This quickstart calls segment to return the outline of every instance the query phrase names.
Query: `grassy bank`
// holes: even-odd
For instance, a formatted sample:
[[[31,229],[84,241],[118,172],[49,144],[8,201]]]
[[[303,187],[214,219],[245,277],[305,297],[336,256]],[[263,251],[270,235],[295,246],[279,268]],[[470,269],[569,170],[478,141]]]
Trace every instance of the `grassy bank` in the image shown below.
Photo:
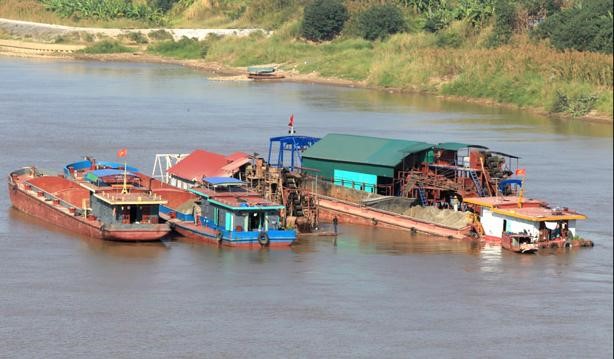
[[[557,50],[546,40],[530,39],[528,30],[510,29],[510,39],[492,46],[493,35],[498,34],[496,18],[491,15],[481,18],[479,26],[469,20],[452,20],[439,30],[432,32],[425,30],[428,16],[417,11],[415,5],[402,8],[408,25],[405,31],[373,41],[366,41],[357,34],[356,27],[362,11],[377,1],[346,0],[351,15],[343,31],[333,41],[315,42],[304,40],[301,35],[303,7],[310,1],[294,0],[247,0],[227,1],[183,0],[165,14],[167,24],[176,26],[263,27],[274,30],[272,37],[258,34],[245,38],[208,38],[205,42],[188,39],[173,41],[163,37],[143,39],[119,39],[129,46],[143,48],[150,54],[176,59],[219,63],[235,67],[277,63],[281,69],[315,78],[332,78],[352,81],[369,87],[422,92],[489,102],[496,102],[544,112],[561,113],[575,117],[587,115],[613,120],[613,58],[611,53],[583,52],[572,50]],[[39,0],[0,0],[0,16],[56,23],[107,26],[122,22],[128,27],[145,23],[126,23],[126,19],[106,21],[60,17],[53,12],[42,10]],[[108,53],[123,50],[120,46],[106,44],[84,50],[93,53]],[[516,20],[522,18],[522,11],[516,9]],[[396,2],[418,4],[418,0]]]
[[[206,59],[236,66],[277,63],[284,69],[307,73],[315,72],[321,76],[360,81],[370,86],[492,100],[528,108],[537,108],[548,111],[560,110],[561,96],[565,96],[571,109],[581,107],[578,101],[593,101],[591,108],[599,114],[611,117],[613,104],[612,87],[613,68],[611,55],[574,51],[560,52],[552,49],[543,44],[532,44],[520,37],[512,44],[493,49],[466,46],[459,48],[441,48],[436,46],[437,39],[435,35],[425,34],[397,34],[384,41],[372,42],[360,39],[340,39],[321,45],[293,39],[291,27],[269,38],[255,36],[243,39],[225,39],[213,42],[207,52]]]

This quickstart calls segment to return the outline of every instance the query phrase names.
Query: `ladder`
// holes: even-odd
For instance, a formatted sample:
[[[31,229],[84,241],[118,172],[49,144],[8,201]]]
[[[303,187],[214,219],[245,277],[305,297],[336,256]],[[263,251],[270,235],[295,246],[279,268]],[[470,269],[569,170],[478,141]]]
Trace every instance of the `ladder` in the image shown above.
[[[480,197],[484,197],[485,196],[484,189],[481,184],[477,176],[476,171],[468,171],[471,178],[476,188],[477,192]]]
[[[421,184],[418,184],[417,189],[418,187],[418,193],[420,202],[422,206],[426,206],[427,204],[427,198],[424,189]]]

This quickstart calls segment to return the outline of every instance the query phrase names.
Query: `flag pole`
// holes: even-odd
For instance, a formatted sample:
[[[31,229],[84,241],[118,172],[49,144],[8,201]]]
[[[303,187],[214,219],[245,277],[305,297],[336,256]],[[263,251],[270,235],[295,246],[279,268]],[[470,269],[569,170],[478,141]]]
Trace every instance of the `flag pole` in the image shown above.
[[[128,193],[127,184],[127,162],[128,161],[124,160],[124,170],[123,187],[121,192],[122,194],[126,194]]]

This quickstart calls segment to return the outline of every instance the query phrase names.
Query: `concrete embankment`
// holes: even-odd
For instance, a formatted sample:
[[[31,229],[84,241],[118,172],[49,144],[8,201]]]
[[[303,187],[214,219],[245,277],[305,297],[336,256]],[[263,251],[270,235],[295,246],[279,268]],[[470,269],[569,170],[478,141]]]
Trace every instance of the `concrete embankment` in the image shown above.
[[[184,37],[202,40],[211,35],[244,37],[256,32],[261,32],[267,34],[269,33],[262,29],[163,29],[159,28],[145,29],[129,29],[74,27],[61,25],[47,24],[16,20],[0,18],[0,29],[12,36],[20,38],[26,37],[36,41],[54,41],[60,38],[67,37],[82,37],[87,34],[95,39],[112,38],[118,38],[133,33],[139,33],[145,36],[161,30],[165,31],[171,35],[175,41]]]
[[[28,42],[12,40],[0,40],[0,54],[3,53],[19,56],[60,56],[66,54],[70,54],[85,47],[86,46],[80,45],[58,44],[51,44]]]

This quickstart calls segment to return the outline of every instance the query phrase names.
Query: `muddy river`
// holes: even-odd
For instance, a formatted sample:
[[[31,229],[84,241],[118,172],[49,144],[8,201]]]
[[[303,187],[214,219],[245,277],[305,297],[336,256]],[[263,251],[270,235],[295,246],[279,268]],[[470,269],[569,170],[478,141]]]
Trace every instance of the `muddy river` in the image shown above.
[[[0,174],[30,164],[53,171],[88,154],[100,159],[113,159],[118,148],[128,147],[128,163],[150,173],[155,153],[183,153],[199,147],[226,153],[239,150],[266,154],[269,137],[285,134],[289,115],[294,113],[298,134],[320,136],[333,131],[435,142],[455,141],[481,144],[522,157],[521,166],[527,168],[527,194],[576,209],[590,217],[578,225],[579,234],[595,241],[595,248],[555,251],[525,257],[488,246],[366,227],[342,225],[336,245],[328,238],[306,238],[287,250],[242,250],[219,248],[179,239],[157,244],[117,244],[80,237],[28,217],[11,208],[5,187],[0,193],[0,357],[31,358],[89,357],[94,358],[290,358],[537,357],[611,358],[613,350],[613,285],[612,216],[613,138],[612,125],[547,119],[516,110],[482,107],[428,97],[306,84],[208,81],[207,75],[177,66],[0,58]]]

